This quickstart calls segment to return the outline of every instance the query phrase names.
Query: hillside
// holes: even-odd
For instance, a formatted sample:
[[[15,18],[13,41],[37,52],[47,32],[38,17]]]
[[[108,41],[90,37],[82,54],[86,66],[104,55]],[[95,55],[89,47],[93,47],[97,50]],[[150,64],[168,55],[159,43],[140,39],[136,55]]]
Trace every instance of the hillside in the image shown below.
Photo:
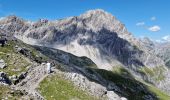
[[[9,83],[7,83],[1,80],[4,84],[8,84],[7,86],[1,85],[4,91],[0,91],[0,98],[16,99],[23,98],[21,99],[36,98],[40,97],[34,94],[33,93],[34,89],[30,91],[29,84],[31,87],[32,81],[36,77],[42,81],[34,81],[38,83],[35,88],[35,92],[40,92],[46,99],[55,98],[55,95],[67,100],[71,98],[78,98],[84,100],[86,100],[90,98],[97,99],[101,96],[106,99],[110,94],[112,97],[115,91],[115,97],[120,99],[119,95],[133,100],[140,99],[154,98],[155,99],[165,100],[170,97],[153,86],[139,81],[134,78],[126,69],[122,69],[122,67],[119,67],[111,71],[109,71],[102,69],[98,69],[96,65],[89,59],[85,57],[77,57],[73,55],[59,50],[51,49],[45,47],[31,46],[23,43],[19,40],[15,39],[13,40],[9,40],[5,46],[0,48],[1,53],[1,57],[6,63],[6,67],[0,71],[5,73]],[[37,73],[40,69],[43,73],[43,66],[45,66],[40,63],[48,61],[53,62],[53,73],[47,77],[46,74],[32,77],[32,73]],[[65,98],[63,93],[67,93],[71,96]],[[52,89],[56,86],[57,91]],[[25,50],[25,53],[20,51]],[[30,78],[33,78],[28,80],[27,77]],[[61,92],[62,90],[62,94],[57,94]],[[126,83],[128,79],[129,83]],[[94,84],[97,87],[93,87]],[[74,85],[75,89],[72,89]],[[44,76],[45,80],[42,79]],[[39,94],[42,98],[44,97]],[[21,77],[23,75],[26,77]],[[39,82],[41,82],[39,87]],[[49,81],[54,80],[56,81]],[[8,58],[5,57],[8,56]],[[19,66],[14,66],[17,65]]]

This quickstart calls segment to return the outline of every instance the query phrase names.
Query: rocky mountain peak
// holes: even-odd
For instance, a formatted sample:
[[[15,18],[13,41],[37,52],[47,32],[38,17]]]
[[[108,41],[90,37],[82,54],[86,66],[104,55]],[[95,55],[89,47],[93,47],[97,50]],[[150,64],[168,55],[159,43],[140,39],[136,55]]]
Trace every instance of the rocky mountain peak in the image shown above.
[[[9,23],[20,22],[23,20],[15,15],[11,15],[9,16],[8,16],[2,19],[1,21],[5,23],[5,24]]]
[[[95,9],[97,10],[90,10],[83,14],[78,17],[79,20],[82,21],[85,26],[89,29],[93,30],[95,32],[101,31],[103,28],[110,31],[110,32],[114,32],[118,34],[118,36],[129,41],[135,40],[134,39],[131,33],[127,31],[127,30],[124,24],[123,24],[117,19],[116,18],[116,17],[109,13],[105,11],[100,9]]]
[[[84,24],[88,27],[95,31],[98,31],[102,29],[103,28],[105,28],[109,30],[113,30],[113,26],[114,28],[113,24],[117,24],[115,23],[116,21],[118,25],[120,22],[117,22],[115,19],[115,17],[108,13],[103,10],[99,9],[95,10],[90,10],[83,14],[78,17],[81,21],[83,21]]]
[[[114,16],[113,16],[109,13],[101,9],[97,9],[95,10],[90,10],[81,15],[81,17],[87,18],[90,17],[95,17],[99,18],[99,17],[103,16],[104,19],[107,17],[113,18],[112,17],[114,18]]]

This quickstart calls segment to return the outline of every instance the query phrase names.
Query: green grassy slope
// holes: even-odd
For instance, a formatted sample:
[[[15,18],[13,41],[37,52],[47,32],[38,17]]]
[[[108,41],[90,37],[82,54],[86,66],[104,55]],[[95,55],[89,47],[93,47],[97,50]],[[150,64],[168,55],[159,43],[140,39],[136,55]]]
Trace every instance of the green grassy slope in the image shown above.
[[[67,80],[63,79],[61,76],[57,75],[53,76],[51,76],[46,78],[46,79],[41,82],[39,90],[41,94],[45,97],[46,100],[97,100],[97,99],[91,96],[87,93],[84,91],[80,90],[73,85],[72,83]]]
[[[136,80],[128,71],[122,68],[118,67],[115,69],[112,70],[114,71],[108,71],[101,69],[93,69],[97,72],[104,78],[107,80],[114,82],[121,90],[124,93],[118,93],[122,95],[123,95],[123,96],[128,98],[130,100],[144,100],[144,96],[149,94],[154,96],[156,97],[155,100],[170,100],[170,96],[158,89],[152,85],[148,83],[141,81]]]

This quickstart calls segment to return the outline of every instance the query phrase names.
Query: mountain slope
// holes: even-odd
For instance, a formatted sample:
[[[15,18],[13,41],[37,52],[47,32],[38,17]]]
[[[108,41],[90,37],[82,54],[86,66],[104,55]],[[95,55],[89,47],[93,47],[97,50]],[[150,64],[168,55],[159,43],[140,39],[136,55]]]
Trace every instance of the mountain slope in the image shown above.
[[[46,48],[44,47],[36,47],[37,50],[46,55],[52,59],[55,59],[60,61],[58,62],[62,62],[67,65],[61,67],[60,66],[61,70],[66,70],[67,73],[63,74],[62,73],[62,78],[64,75],[66,79],[72,79],[72,80],[75,85],[75,86],[83,88],[88,91],[91,91],[91,93],[97,93],[98,97],[102,96],[99,94],[104,92],[101,92],[101,90],[97,90],[90,86],[88,85],[92,84],[91,85],[95,84],[93,83],[87,84],[89,83],[87,80],[100,84],[105,87],[106,87],[107,91],[107,95],[108,93],[109,95],[110,91],[113,91],[119,95],[127,98],[130,100],[134,100],[138,99],[139,100],[151,99],[158,100],[156,99],[164,100],[169,99],[169,96],[165,94],[167,93],[161,92],[161,91],[150,84],[146,84],[145,82],[139,82],[141,81],[135,79],[127,70],[121,67],[117,68],[112,71],[108,71],[103,69],[98,69],[96,65],[85,57],[78,58],[75,56],[68,53],[63,52],[58,50]],[[58,92],[55,92],[55,89],[52,89],[45,91],[47,87],[46,86],[47,84],[51,84],[50,88],[51,87],[55,87],[55,81],[48,81],[54,78],[56,76],[50,77],[49,77],[41,84],[46,87],[41,87],[40,90],[42,90],[43,94],[49,98],[51,98],[48,93],[49,92],[54,92],[54,94]],[[80,73],[81,71],[83,76],[84,74],[86,77],[87,78],[82,78],[82,76],[80,76],[76,73]],[[68,68],[69,70],[71,66],[72,72],[68,71]],[[57,70],[56,74],[61,72],[59,72]],[[73,70],[72,67],[76,69]],[[95,86],[98,87],[98,86],[99,85]],[[65,66],[68,65],[70,66]]]
[[[32,46],[25,44],[18,40],[14,38],[13,40],[8,40],[6,45],[0,49],[1,54],[6,55],[12,53],[13,57],[9,56],[9,61],[6,68],[0,70],[6,73],[13,85],[4,86],[0,85],[5,91],[0,91],[0,98],[17,99],[26,99],[30,98],[37,99],[44,98],[48,99],[52,98],[57,99],[53,96],[56,92],[61,99],[66,99],[76,98],[83,99],[92,98],[97,100],[110,98],[109,100],[115,99],[120,100],[122,96],[132,100],[152,99],[157,100],[157,99],[164,100],[168,99],[169,96],[157,89],[151,85],[146,84],[137,80],[125,69],[121,67],[118,67],[112,70],[114,71],[109,71],[102,69],[98,69],[95,63],[86,57],[78,57],[60,50],[44,47]],[[48,75],[44,73],[46,73],[45,67],[42,63],[48,61],[52,62],[53,68],[53,73]],[[18,69],[24,67],[21,62],[23,62],[22,58],[23,59],[28,59],[25,61],[30,61],[29,67],[21,71],[11,70],[14,68]],[[16,75],[20,77],[20,73],[22,75],[23,71],[25,73],[23,78],[13,82],[10,76]],[[59,94],[57,93],[61,92],[70,94],[68,98],[62,98],[63,94]],[[8,65],[14,61],[15,61],[15,64],[20,63],[21,66],[10,66]],[[77,89],[71,89],[69,90],[65,89],[71,87],[73,86]],[[5,58],[0,56],[0,58],[5,60],[6,63],[7,61]],[[11,59],[15,56],[15,60]],[[50,81],[54,79],[56,81]],[[57,89],[52,89],[55,87]],[[19,55],[19,59],[17,59]],[[127,82],[128,79],[128,84]]]

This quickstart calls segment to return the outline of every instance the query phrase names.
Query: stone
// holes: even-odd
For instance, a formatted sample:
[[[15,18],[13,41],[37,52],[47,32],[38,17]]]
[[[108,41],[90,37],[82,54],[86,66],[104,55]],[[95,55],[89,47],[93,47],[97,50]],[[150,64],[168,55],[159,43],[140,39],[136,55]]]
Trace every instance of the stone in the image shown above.
[[[12,83],[11,82],[7,76],[7,74],[3,72],[0,72],[0,84],[8,85]]]
[[[6,64],[4,60],[2,58],[0,61],[0,68],[2,69],[6,67]]]
[[[107,94],[106,94],[108,98],[108,100],[120,100],[120,99],[119,99],[120,97],[112,91],[107,91]],[[121,99],[121,100],[123,100]]]
[[[27,74],[26,72],[22,72],[18,77],[19,80],[21,80],[25,78]]]
[[[127,98],[123,97],[121,97],[121,100],[127,100]]]

